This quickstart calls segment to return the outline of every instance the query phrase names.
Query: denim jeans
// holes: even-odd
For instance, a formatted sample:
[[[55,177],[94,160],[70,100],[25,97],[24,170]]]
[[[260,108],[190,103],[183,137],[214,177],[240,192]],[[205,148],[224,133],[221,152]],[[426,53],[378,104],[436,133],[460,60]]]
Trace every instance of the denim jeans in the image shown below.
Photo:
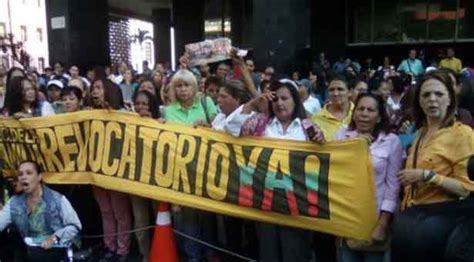
[[[359,251],[353,250],[347,247],[347,246],[344,242],[342,245],[337,248],[337,250],[338,262],[390,262],[390,256],[389,252],[373,252]]]
[[[396,262],[425,261],[461,261],[459,260],[452,260],[452,258],[446,257],[447,246],[453,243],[458,242],[462,243],[468,241],[471,234],[467,234],[467,236],[452,236],[453,230],[473,220],[474,199],[472,197],[462,201],[455,201],[424,205],[409,208],[395,215],[392,227],[392,261]],[[462,253],[462,248],[457,246],[461,249],[450,253]],[[465,230],[471,230],[468,226]],[[455,246],[450,249],[456,249]],[[468,260],[472,262],[472,258]]]
[[[174,215],[174,227],[178,230],[185,234],[198,239],[216,245],[216,216],[215,214],[200,210],[186,207],[182,207],[181,211],[175,214]],[[178,239],[178,243],[181,251],[189,261],[197,261],[202,258],[211,256],[213,251],[213,250],[193,240],[180,236]]]

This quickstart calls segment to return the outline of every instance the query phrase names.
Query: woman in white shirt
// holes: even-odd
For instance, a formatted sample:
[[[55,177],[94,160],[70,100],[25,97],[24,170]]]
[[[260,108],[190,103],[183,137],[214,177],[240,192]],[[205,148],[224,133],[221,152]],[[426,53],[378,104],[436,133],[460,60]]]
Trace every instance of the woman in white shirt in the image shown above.
[[[226,81],[219,89],[217,100],[218,105],[221,111],[215,118],[212,123],[212,127],[214,130],[223,131],[235,136],[239,136],[242,124],[254,113],[251,111],[244,109],[246,103],[249,101],[250,97],[248,93],[244,88],[241,82],[236,80]]]
[[[248,119],[244,124],[241,131],[241,135],[250,135],[273,138],[303,141],[309,141],[324,142],[324,138],[320,129],[316,126],[308,119],[304,108],[299,97],[296,85],[292,80],[285,80],[284,82],[276,81],[271,84],[270,89],[273,95],[272,100],[269,104],[269,114],[256,114]],[[311,233],[305,230],[265,223],[259,223],[257,226],[259,237],[259,261],[265,262],[269,261],[274,262],[306,262],[310,260],[312,255],[311,240]]]

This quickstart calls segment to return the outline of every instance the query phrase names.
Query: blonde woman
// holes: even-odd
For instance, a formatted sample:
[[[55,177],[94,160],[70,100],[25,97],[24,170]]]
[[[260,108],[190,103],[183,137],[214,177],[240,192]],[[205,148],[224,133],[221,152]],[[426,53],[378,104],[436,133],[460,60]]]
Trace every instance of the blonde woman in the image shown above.
[[[217,114],[217,110],[211,98],[198,96],[198,87],[196,78],[189,70],[181,69],[173,76],[171,83],[171,88],[169,93],[171,94],[171,103],[165,107],[164,116],[167,122],[191,125],[200,125],[205,124],[210,125]],[[215,241],[215,237],[213,237],[215,230],[215,215],[207,212],[191,208],[179,207],[174,208],[175,213],[174,222],[177,229],[186,234],[191,236],[211,243]],[[184,239],[181,243],[181,248],[187,260],[185,261],[199,261],[204,258],[210,258],[212,255],[210,249],[192,240]]]

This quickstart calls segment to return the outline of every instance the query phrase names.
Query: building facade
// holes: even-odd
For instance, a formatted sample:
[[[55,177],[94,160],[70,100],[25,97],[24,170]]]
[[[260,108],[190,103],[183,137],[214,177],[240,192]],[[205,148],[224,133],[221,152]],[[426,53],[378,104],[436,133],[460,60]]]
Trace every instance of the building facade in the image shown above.
[[[14,44],[21,44],[24,51],[28,54],[29,58],[25,66],[27,66],[34,70],[42,72],[45,67],[49,65],[48,34],[47,28],[45,0],[0,0],[0,35],[3,39],[4,43],[10,45],[12,39]],[[14,62],[10,48],[7,48],[7,52],[0,51],[2,59],[1,62],[8,67],[19,64]]]

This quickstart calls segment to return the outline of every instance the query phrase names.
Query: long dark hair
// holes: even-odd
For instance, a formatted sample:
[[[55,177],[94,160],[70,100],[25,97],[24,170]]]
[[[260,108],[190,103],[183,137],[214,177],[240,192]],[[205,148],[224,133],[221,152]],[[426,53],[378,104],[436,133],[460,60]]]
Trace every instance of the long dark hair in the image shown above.
[[[31,106],[33,110],[38,109],[40,105],[38,98],[38,92],[33,84],[31,80],[26,77],[16,77],[11,79],[10,83],[10,87],[8,91],[8,96],[9,100],[5,100],[5,105],[4,109],[7,111],[10,116],[18,112],[23,111],[24,95],[24,82],[28,82],[32,85],[35,90],[36,96],[35,100]]]
[[[448,91],[450,102],[447,109],[446,116],[442,119],[441,124],[441,128],[448,127],[453,125],[455,121],[455,116],[457,109],[457,101],[455,92],[454,88],[454,84],[449,74],[445,71],[435,70],[426,74],[420,82],[416,87],[415,93],[415,97],[413,107],[413,111],[414,121],[417,129],[423,127],[426,123],[426,116],[419,102],[419,100],[421,93],[421,89],[423,85],[426,81],[434,79],[439,81],[444,84]]]
[[[140,91],[136,92],[133,99],[134,103],[135,103],[139,95],[144,95],[148,98],[148,102],[150,113],[151,111],[152,118],[157,119],[160,117],[160,113],[159,108],[160,104],[158,98],[150,92],[143,90]]]
[[[292,116],[292,120],[296,119],[297,118],[303,119],[307,118],[307,115],[300,98],[297,89],[294,85],[287,82],[283,83],[279,81],[273,81],[270,86],[270,90],[271,92],[275,92],[280,89],[284,88],[288,89],[294,102],[295,106]],[[275,114],[271,105],[272,102],[269,102],[269,117],[271,118],[275,117]]]
[[[364,98],[369,97],[373,99],[377,102],[377,109],[380,119],[376,124],[372,133],[372,136],[376,139],[381,132],[388,133],[390,129],[390,121],[387,113],[386,106],[384,99],[379,95],[373,92],[369,91],[367,92],[363,92],[359,94],[355,102],[354,111],[352,115],[352,119],[348,129],[351,130],[356,130],[356,124],[354,120],[356,110],[360,101]]]
[[[22,73],[24,75],[21,77],[26,77],[26,74],[21,68],[17,67],[13,67],[9,69],[6,76],[6,84],[8,89],[9,82],[12,80],[12,77],[13,73],[13,72],[18,71]],[[14,78],[19,77],[17,76],[15,77],[13,77]]]
[[[90,91],[91,93],[94,88],[94,83],[98,81],[102,81],[103,86],[104,90],[104,101],[109,108],[112,109],[118,110],[124,108],[124,104],[123,95],[121,90],[119,86],[110,80],[106,78],[98,78],[91,83]]]
[[[19,79],[23,79],[26,75],[24,71],[20,68],[16,67],[11,67],[8,71],[6,75],[6,80],[5,85],[6,85],[4,105],[3,109],[6,109],[10,111],[10,107],[15,106],[14,104],[19,102],[18,98],[16,92],[11,90],[18,89],[19,89],[21,84],[21,80]],[[23,75],[24,76],[20,76],[12,77],[14,71],[20,71]],[[13,101],[16,100],[18,101]]]

